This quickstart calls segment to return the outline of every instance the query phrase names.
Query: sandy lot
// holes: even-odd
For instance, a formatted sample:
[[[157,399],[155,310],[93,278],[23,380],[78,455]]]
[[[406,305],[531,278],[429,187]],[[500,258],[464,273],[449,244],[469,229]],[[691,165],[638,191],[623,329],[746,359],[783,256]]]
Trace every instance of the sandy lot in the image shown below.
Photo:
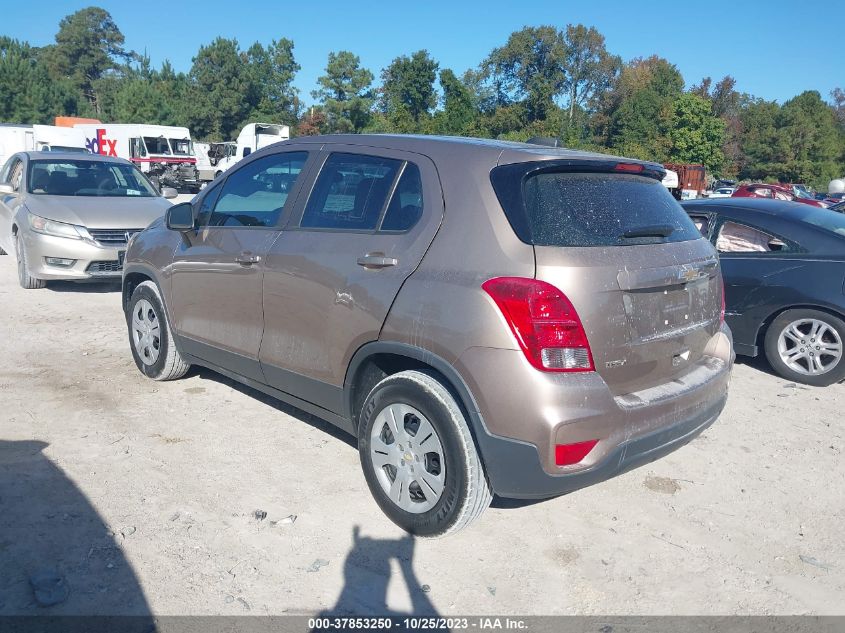
[[[353,442],[319,420],[202,370],[182,380],[159,385],[146,379],[135,369],[127,344],[118,291],[115,286],[62,284],[27,292],[17,286],[12,258],[1,257],[0,268],[0,614],[31,613],[279,614],[330,611],[401,613],[415,609],[448,614],[845,614],[845,469],[843,465],[845,384],[821,390],[797,386],[767,373],[762,364],[737,364],[727,411],[701,438],[665,459],[598,486],[557,499],[522,507],[493,507],[470,529],[442,541],[413,540],[383,517],[366,488]],[[68,597],[55,607],[39,608],[30,585],[61,577],[40,599]]]

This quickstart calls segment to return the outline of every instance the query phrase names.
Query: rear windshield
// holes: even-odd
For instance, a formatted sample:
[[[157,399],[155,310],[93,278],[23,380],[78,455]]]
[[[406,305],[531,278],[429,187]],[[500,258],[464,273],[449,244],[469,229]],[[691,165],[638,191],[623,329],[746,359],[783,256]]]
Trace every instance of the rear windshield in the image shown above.
[[[845,236],[845,215],[832,210],[808,206],[806,210],[802,209],[803,213],[802,220],[817,227],[833,232],[841,236]]]
[[[659,181],[646,176],[614,173],[548,172],[530,176],[524,181],[523,190],[524,211],[530,235],[530,243],[540,246],[623,246],[632,244],[678,242],[699,239],[701,235],[682,208]]]

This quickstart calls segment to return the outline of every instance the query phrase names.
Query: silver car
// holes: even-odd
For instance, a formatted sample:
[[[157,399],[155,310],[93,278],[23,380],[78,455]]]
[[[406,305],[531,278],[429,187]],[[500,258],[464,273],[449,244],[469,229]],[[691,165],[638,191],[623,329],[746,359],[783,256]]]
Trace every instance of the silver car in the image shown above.
[[[175,198],[177,191],[167,188],[161,196],[139,170],[126,160],[97,155],[57,152],[23,152],[12,155],[0,172],[0,254],[16,255],[20,285],[27,289],[42,288],[50,280],[77,280],[120,279],[124,254],[130,237],[164,214],[171,205],[165,198]]]

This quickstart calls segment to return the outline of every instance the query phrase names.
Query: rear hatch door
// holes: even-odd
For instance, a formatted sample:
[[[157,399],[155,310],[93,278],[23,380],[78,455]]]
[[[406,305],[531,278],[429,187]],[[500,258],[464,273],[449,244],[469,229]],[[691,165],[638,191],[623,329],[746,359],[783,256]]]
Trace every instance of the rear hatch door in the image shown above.
[[[537,278],[550,283],[565,293],[576,309],[586,330],[596,369],[616,396],[671,382],[690,370],[702,357],[706,344],[720,327],[721,281],[717,256],[709,242],[701,236],[684,211],[660,183],[661,171],[634,163],[624,164],[620,172],[612,164],[546,166],[535,172],[527,171],[521,179],[520,237],[534,245]],[[509,217],[516,211],[511,198]]]

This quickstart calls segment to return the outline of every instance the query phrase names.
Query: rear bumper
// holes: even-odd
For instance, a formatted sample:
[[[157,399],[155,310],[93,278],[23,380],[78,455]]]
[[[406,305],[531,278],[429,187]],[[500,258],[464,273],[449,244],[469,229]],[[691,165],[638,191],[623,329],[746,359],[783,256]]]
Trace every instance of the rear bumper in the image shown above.
[[[648,434],[619,444],[598,463],[585,470],[570,474],[550,475],[541,466],[537,449],[533,445],[488,434],[478,438],[492,488],[497,495],[508,498],[548,498],[557,496],[596,484],[658,459],[685,445],[714,423],[724,408],[727,398],[726,392],[707,408],[670,426],[660,428]]]
[[[724,408],[734,357],[729,329],[725,325],[712,339],[703,357],[670,383],[634,393],[614,396],[597,373],[577,374],[550,374],[537,371],[527,363],[520,351],[474,348],[464,353],[456,364],[456,369],[467,381],[467,387],[475,397],[477,408],[476,438],[492,488],[498,496],[516,498],[539,498],[557,496],[607,479],[673,451],[691,440],[714,422]],[[555,464],[555,445],[598,440],[592,451],[579,463],[561,467]]]

